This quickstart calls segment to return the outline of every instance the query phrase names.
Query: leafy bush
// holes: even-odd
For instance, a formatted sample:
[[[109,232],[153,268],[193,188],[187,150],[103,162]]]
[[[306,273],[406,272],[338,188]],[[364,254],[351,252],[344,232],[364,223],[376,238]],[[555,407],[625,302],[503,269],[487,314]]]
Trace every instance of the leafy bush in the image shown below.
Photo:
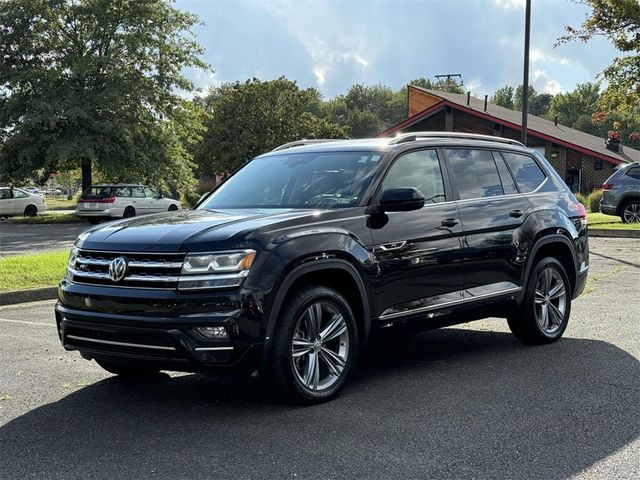
[[[580,193],[576,193],[575,196],[577,200],[587,208],[589,208],[588,197]]]
[[[587,198],[588,202],[588,207],[592,213],[599,212],[599,205],[603,195],[603,192],[600,188],[591,192]]]

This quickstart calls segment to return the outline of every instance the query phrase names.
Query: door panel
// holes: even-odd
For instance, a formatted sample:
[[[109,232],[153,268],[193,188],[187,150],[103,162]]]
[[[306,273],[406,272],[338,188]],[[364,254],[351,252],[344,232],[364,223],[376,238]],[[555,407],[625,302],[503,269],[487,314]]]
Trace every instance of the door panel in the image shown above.
[[[377,275],[373,282],[376,315],[386,317],[399,315],[412,310],[421,310],[427,303],[443,301],[443,297],[450,295],[459,299],[462,283],[460,236],[462,232],[456,202],[446,202],[446,181],[442,174],[441,163],[435,151],[430,149],[410,152],[399,157],[390,168],[378,193],[378,198],[386,188],[410,187],[417,188],[427,200],[423,208],[415,211],[383,213],[370,216],[369,223],[374,246],[373,251],[376,263]]]

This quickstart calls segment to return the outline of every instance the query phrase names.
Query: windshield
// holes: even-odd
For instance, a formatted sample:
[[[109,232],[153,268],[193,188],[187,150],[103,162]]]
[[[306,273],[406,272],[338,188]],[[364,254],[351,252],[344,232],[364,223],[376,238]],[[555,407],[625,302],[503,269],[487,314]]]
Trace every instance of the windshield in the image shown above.
[[[378,152],[316,152],[306,153],[286,154],[257,158],[250,162],[229,179],[197,208],[204,209],[243,208],[344,208],[358,205],[364,191],[369,184],[378,162],[382,155]]]

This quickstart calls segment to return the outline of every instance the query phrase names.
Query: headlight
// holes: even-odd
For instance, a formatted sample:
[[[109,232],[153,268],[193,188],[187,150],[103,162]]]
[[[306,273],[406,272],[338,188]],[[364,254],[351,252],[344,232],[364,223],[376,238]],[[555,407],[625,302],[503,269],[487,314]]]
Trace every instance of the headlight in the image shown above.
[[[242,250],[225,252],[201,254],[188,254],[185,258],[180,277],[178,288],[184,290],[219,288],[227,288],[240,286],[248,274],[256,255],[255,250]]]
[[[69,255],[67,264],[67,268],[65,272],[65,279],[69,281],[71,281],[71,280],[73,276],[70,271],[70,269],[75,269],[75,265],[77,257],[79,253],[79,249],[75,247],[71,250],[71,251]]]

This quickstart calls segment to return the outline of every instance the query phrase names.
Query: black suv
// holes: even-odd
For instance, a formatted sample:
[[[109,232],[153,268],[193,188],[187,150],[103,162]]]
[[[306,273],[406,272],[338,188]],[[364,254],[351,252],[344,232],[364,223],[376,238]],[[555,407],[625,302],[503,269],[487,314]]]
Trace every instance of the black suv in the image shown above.
[[[505,317],[513,333],[526,344],[557,341],[567,326],[572,300],[584,289],[588,268],[588,245],[585,210],[543,156],[517,142],[501,138],[467,134],[415,132],[388,139],[295,142],[253,159],[200,201],[195,209],[112,222],[81,234],[69,258],[67,274],[61,282],[55,311],[60,339],[67,350],[76,350],[112,373],[129,376],[151,375],[162,369],[193,372],[210,372],[231,367],[261,374],[288,396],[305,402],[332,398],[344,385],[372,330],[402,324],[425,329],[447,326],[490,316]]]

